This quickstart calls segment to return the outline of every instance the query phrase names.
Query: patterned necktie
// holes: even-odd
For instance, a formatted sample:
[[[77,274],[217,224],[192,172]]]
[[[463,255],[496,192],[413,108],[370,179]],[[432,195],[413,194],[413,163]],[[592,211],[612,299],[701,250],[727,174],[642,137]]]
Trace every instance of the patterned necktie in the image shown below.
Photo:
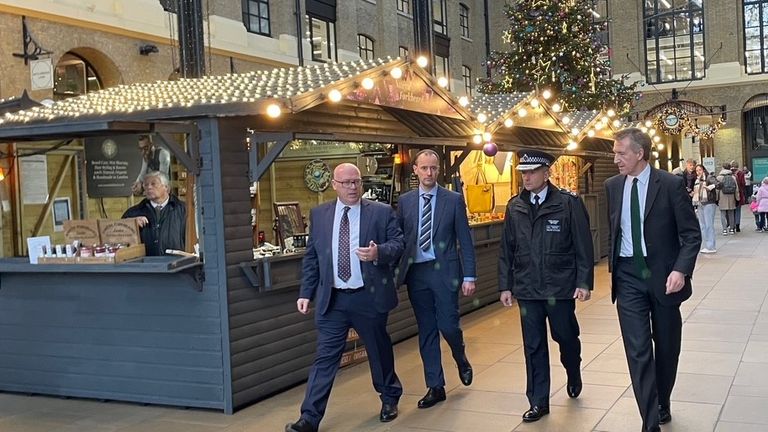
[[[633,247],[633,256],[636,269],[638,276],[642,279],[646,279],[650,276],[650,272],[647,267],[642,247],[641,223],[640,216],[640,210],[638,186],[638,179],[634,178],[631,190],[630,212],[631,220],[631,231]]]
[[[421,250],[426,252],[430,249],[431,245],[432,217],[431,194],[423,194],[424,202],[422,210],[422,215],[420,225],[419,246]]]
[[[337,261],[338,269],[338,276],[342,281],[347,282],[351,277],[350,250],[350,226],[348,214],[350,207],[346,205],[343,209],[343,214],[341,218],[339,231],[338,244],[338,257]]]

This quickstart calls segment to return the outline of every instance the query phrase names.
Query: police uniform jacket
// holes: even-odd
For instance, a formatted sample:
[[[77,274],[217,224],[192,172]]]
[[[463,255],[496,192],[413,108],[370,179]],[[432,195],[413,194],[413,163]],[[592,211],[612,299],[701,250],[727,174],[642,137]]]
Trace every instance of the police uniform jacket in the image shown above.
[[[584,203],[575,194],[565,190],[560,190],[548,183],[549,190],[539,210],[535,213],[530,191],[524,191],[510,200],[507,206],[499,262],[499,291],[511,290],[515,298],[523,300],[572,299],[576,288],[593,289],[594,275],[593,247],[588,216]]]

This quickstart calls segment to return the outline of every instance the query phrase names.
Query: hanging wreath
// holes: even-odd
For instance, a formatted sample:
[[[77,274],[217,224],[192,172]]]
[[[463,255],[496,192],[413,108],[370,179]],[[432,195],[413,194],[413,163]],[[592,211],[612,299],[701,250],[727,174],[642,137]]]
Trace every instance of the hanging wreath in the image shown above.
[[[700,128],[694,125],[695,126],[689,129],[688,136],[695,136],[701,139],[711,139],[725,123],[721,116],[718,121],[710,125],[705,126]]]
[[[663,109],[659,115],[654,120],[654,125],[656,129],[668,135],[677,135],[686,130],[694,129],[691,124],[691,122],[685,110],[678,107],[668,107]]]

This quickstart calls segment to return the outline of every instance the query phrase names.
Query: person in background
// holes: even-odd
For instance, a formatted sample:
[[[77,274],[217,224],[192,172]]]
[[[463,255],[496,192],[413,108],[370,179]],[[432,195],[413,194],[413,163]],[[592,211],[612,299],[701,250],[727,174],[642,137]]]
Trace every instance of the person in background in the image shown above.
[[[739,202],[738,195],[738,185],[731,169],[731,163],[725,162],[722,169],[716,177],[718,183],[717,185],[719,192],[718,204],[721,211],[721,221],[723,229],[723,236],[735,234],[736,223],[735,214]]]
[[[768,186],[768,176],[762,180],[761,185],[755,197],[757,203],[757,207],[759,219],[759,227],[761,232],[768,232]]]
[[[155,145],[152,140],[150,135],[140,135],[138,139],[138,148],[142,156],[142,167],[135,181],[132,186],[132,191],[136,196],[142,192],[142,188],[144,176],[149,172],[160,172],[170,179],[170,152],[164,148]]]
[[[169,179],[164,173],[155,171],[146,174],[143,179],[142,186],[146,197],[141,202],[130,208],[123,214],[122,218],[136,218],[140,229],[140,235],[146,249],[146,256],[156,256],[165,255],[165,251],[169,249],[185,251],[186,225],[186,211],[185,204],[176,197],[170,193]]]
[[[741,208],[746,202],[746,183],[744,171],[739,168],[739,164],[735,160],[731,162],[731,170],[737,183],[739,193],[737,198],[738,200],[735,211],[735,231],[740,233],[741,212]]]
[[[690,158],[686,160],[686,168],[683,174],[684,182],[685,180],[686,189],[691,197],[693,194],[693,188],[695,183],[698,178],[696,171],[697,162],[694,159]]]
[[[753,188],[752,173],[748,168],[746,164],[742,167],[742,169],[745,180],[745,186],[746,190],[744,194],[744,196],[749,196],[753,194]]]
[[[696,165],[697,178],[693,188],[693,195],[692,199],[694,207],[696,208],[702,235],[702,239],[704,246],[700,251],[702,253],[716,253],[716,239],[714,221],[717,204],[716,178],[708,172],[703,165]]]
[[[642,420],[642,431],[647,432],[660,432],[660,425],[672,421],[670,401],[676,378],[681,347],[682,325],[680,305],[692,295],[691,279],[701,245],[701,234],[694,210],[683,183],[678,178],[650,166],[651,138],[638,128],[628,128],[614,134],[614,160],[620,172],[605,182],[605,188],[610,228],[610,250],[608,263],[612,285],[612,299],[617,305],[619,322],[635,398]]]
[[[473,371],[466,355],[463,334],[460,326],[459,303],[459,291],[465,296],[474,295],[476,278],[475,249],[467,217],[467,209],[462,195],[439,186],[437,180],[439,174],[440,158],[434,150],[426,149],[419,152],[414,158],[413,171],[419,179],[419,188],[402,195],[398,201],[397,216],[404,233],[405,249],[399,268],[398,278],[406,283],[418,326],[419,349],[424,369],[427,393],[417,404],[418,408],[428,408],[446,399],[445,382],[441,358],[440,333],[448,344],[457,367],[460,380],[465,387],[472,383]]]
[[[547,327],[548,322],[553,340],[559,344],[560,359],[566,371],[567,379],[566,391],[569,397],[576,398],[582,392],[580,331],[575,312],[575,300],[585,301],[590,299],[594,281],[594,263],[589,218],[585,205],[577,195],[565,189],[559,189],[549,182],[550,168],[555,159],[551,154],[536,150],[519,150],[521,156],[517,168],[522,174],[524,190],[507,204],[498,265],[500,300],[505,307],[512,307],[514,297],[519,305],[527,376],[526,394],[530,407],[522,416],[523,422],[534,422],[549,414],[550,372]]]
[[[402,386],[395,372],[393,348],[386,326],[389,313],[399,303],[394,281],[394,270],[404,249],[403,236],[394,211],[389,205],[361,198],[362,192],[362,180],[360,170],[351,163],[342,163],[334,169],[332,185],[338,199],[321,204],[310,211],[310,229],[306,252],[302,264],[302,281],[296,305],[299,312],[306,315],[310,310],[310,300],[316,305],[315,320],[317,331],[317,353],[309,374],[305,396],[298,421],[285,425],[285,432],[316,432],[324,415],[346,343],[349,329],[354,328],[364,343],[368,358],[374,389],[379,393],[382,404],[379,416],[380,422],[390,422],[398,416],[398,402],[402,394]]]

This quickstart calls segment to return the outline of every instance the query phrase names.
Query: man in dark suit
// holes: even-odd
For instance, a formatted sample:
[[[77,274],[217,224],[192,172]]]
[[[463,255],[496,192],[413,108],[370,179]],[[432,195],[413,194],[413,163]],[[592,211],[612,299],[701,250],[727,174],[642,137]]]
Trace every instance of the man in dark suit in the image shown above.
[[[439,333],[443,335],[450,348],[454,359],[458,367],[460,380],[465,385],[470,385],[473,377],[472,368],[466,356],[462,330],[459,322],[458,287],[466,297],[474,293],[476,276],[474,246],[468,222],[465,203],[462,195],[439,186],[436,181],[439,171],[439,157],[435,151],[427,149],[419,152],[414,159],[413,170],[419,180],[419,188],[402,195],[398,201],[398,219],[404,232],[405,248],[398,275],[399,281],[404,280],[408,287],[409,298],[413,307],[419,330],[419,347],[424,369],[427,393],[416,405],[420,408],[428,408],[446,399],[444,374],[442,366]]]
[[[386,329],[388,314],[397,304],[398,299],[394,281],[394,269],[403,251],[403,236],[392,208],[385,204],[361,199],[362,187],[361,173],[356,166],[346,163],[336,167],[332,183],[338,199],[318,206],[310,211],[310,230],[306,253],[302,265],[302,281],[297,307],[302,314],[309,314],[309,303],[314,300],[316,307],[315,319],[318,333],[317,354],[309,375],[306,393],[299,420],[285,426],[285,432],[316,432],[325,411],[333,382],[345,347],[349,327],[354,328],[365,344],[375,390],[379,393],[382,403],[379,419],[383,422],[391,421],[398,416],[397,404],[402,394],[402,387],[394,369],[394,358],[391,340]]]
[[[547,327],[548,322],[553,339],[559,344],[560,358],[568,376],[566,390],[569,397],[576,398],[582,392],[580,331],[575,312],[575,299],[585,301],[590,299],[594,281],[594,262],[589,217],[585,206],[575,193],[564,189],[559,189],[549,182],[550,168],[555,159],[551,154],[533,149],[521,149],[517,170],[521,171],[524,190],[507,203],[504,228],[500,245],[499,270],[499,282],[500,300],[504,306],[511,307],[515,297],[519,306],[527,376],[526,395],[531,406],[522,416],[523,422],[536,422],[549,413],[550,373]]]
[[[643,422],[643,431],[660,431],[659,425],[671,421],[670,398],[675,381],[680,351],[682,322],[679,306],[692,295],[691,278],[701,243],[700,228],[684,184],[674,175],[652,168],[649,163],[651,141],[649,136],[635,127],[617,132],[614,138],[614,161],[618,166],[620,174],[607,180],[605,186],[609,213],[611,248],[609,259],[609,269],[612,274],[612,299],[617,305],[619,320],[635,396]]]

